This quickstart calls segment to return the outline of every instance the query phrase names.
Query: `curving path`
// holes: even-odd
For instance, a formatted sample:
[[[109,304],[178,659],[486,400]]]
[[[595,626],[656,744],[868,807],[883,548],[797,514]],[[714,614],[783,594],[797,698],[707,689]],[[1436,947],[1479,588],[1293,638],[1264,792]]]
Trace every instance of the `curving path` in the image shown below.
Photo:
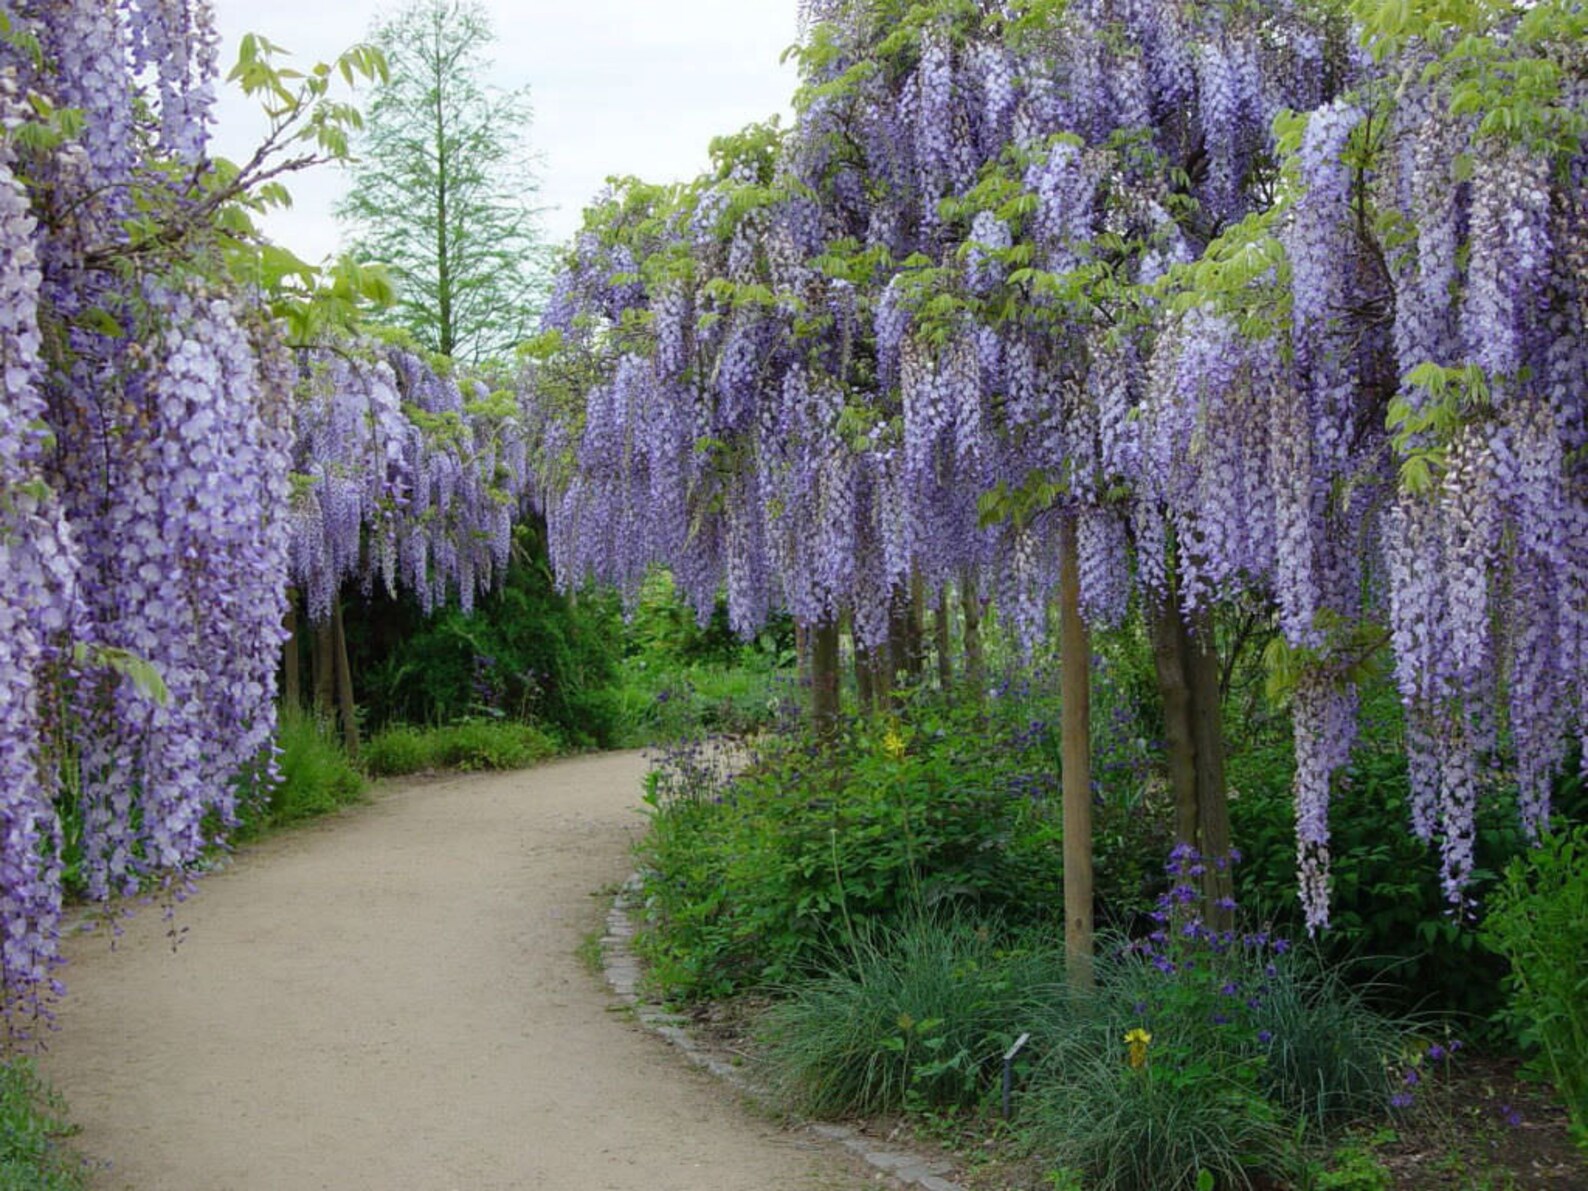
[[[838,1156],[747,1112],[731,1095],[618,1013],[575,953],[605,908],[592,894],[627,875],[630,844],[644,824],[635,807],[644,763],[636,753],[558,762],[523,774],[455,779],[383,788],[368,807],[249,849],[177,913],[186,938],[173,954],[159,909],[142,910],[113,952],[102,934],[71,938],[61,1026],[40,1066],[70,1102],[81,1152],[108,1163],[95,1188],[144,1191],[483,1191],[518,1187],[556,1191],[852,1191],[872,1183]]]

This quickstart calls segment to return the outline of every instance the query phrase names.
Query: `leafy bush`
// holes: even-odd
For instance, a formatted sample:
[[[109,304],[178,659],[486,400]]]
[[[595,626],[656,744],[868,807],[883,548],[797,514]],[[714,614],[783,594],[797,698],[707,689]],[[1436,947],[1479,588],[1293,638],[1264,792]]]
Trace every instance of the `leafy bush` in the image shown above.
[[[66,1120],[64,1104],[41,1083],[30,1061],[15,1058],[0,1065],[0,1186],[10,1191],[81,1191],[86,1185],[82,1164],[61,1146],[62,1140],[75,1130]]]
[[[469,719],[494,718],[541,723],[577,745],[608,745],[615,734],[606,692],[616,681],[622,634],[615,600],[590,594],[573,601],[556,591],[535,527],[525,524],[515,531],[514,555],[501,589],[483,598],[472,616],[452,606],[429,618],[412,598],[393,600],[377,592],[348,614],[348,633],[358,702],[376,726],[400,723],[453,723]]]
[[[1035,989],[1058,985],[1063,979],[1062,955],[1056,948],[1010,949],[1000,930],[952,915],[921,914],[894,925],[861,921],[823,965],[826,974],[795,986],[788,998],[774,1006],[763,1020],[763,1035],[775,1087],[791,1108],[823,1116],[974,1105],[1000,1073],[999,1058],[1016,1038],[1022,1005]]]
[[[663,774],[651,783],[652,829],[640,848],[650,920],[639,942],[658,984],[676,996],[714,996],[766,982],[783,982],[808,965],[828,941],[827,931],[844,907],[852,918],[896,922],[921,908],[974,907],[985,914],[1006,914],[1013,924],[1053,918],[1060,903],[1061,869],[1056,808],[1024,794],[1029,758],[1011,742],[963,731],[913,732],[913,742],[895,755],[884,749],[885,736],[860,730],[829,755],[800,735],[763,741],[748,769],[736,781],[679,786]],[[671,757],[668,771],[689,766],[695,748],[686,745]]]
[[[652,829],[640,850],[651,920],[639,943],[661,988],[677,996],[716,996],[765,982],[783,982],[812,963],[841,905],[854,917],[898,924],[918,910],[954,907],[1004,919],[1011,928],[1058,922],[1063,899],[1055,693],[1045,674],[1026,672],[997,683],[983,702],[954,704],[921,692],[908,697],[897,716],[850,722],[838,741],[823,747],[796,725],[758,739],[742,775],[675,788],[669,774],[699,750],[686,742],[670,752],[651,787]],[[1095,819],[1098,889],[1103,915],[1126,920],[1156,872],[1161,826],[1138,775],[1104,791]]]
[[[1504,882],[1492,902],[1483,929],[1483,942],[1511,963],[1506,983],[1511,997],[1508,1011],[1523,1043],[1537,1048],[1542,1059],[1536,1064],[1552,1082],[1568,1107],[1574,1142],[1588,1153],[1588,826],[1549,835],[1534,853],[1514,859],[1506,870]]]
[[[562,752],[559,742],[542,729],[532,724],[509,721],[488,720],[466,722],[435,728],[419,728],[401,725],[386,729],[365,744],[362,765],[372,776],[398,776],[427,770],[502,771],[526,768]]]
[[[240,811],[242,839],[258,832],[320,816],[358,802],[365,793],[365,780],[347,756],[333,728],[311,712],[284,707],[280,718],[277,767],[280,780],[266,784],[259,795],[245,799]]]
[[[751,647],[742,648],[732,664],[682,664],[648,655],[625,660],[621,684],[601,696],[612,731],[612,743],[620,748],[670,744],[703,734],[747,736],[774,725],[792,696],[791,657]]]

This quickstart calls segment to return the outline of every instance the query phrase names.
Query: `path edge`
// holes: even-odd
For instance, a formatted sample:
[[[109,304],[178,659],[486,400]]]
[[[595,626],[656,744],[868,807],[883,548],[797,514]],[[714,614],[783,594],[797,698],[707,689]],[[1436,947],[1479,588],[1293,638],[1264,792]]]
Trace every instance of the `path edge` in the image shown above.
[[[625,1005],[632,1008],[640,1025],[673,1046],[690,1062],[765,1107],[771,1108],[766,1091],[724,1053],[707,1045],[687,1028],[687,1019],[645,999],[640,994],[640,963],[631,946],[635,931],[631,915],[641,890],[641,878],[636,872],[618,891],[607,914],[605,932],[600,940],[601,969],[611,992]],[[926,1191],[967,1191],[964,1187],[942,1176],[951,1164],[879,1147],[877,1142],[843,1125],[797,1120],[793,1128],[840,1146],[901,1186]]]

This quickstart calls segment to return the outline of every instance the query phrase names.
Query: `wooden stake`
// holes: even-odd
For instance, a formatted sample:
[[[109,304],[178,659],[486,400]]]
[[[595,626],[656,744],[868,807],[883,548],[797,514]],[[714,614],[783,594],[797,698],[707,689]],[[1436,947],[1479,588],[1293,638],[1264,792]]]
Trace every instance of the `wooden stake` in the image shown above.
[[[1090,642],[1080,603],[1080,568],[1074,518],[1066,516],[1060,528],[1061,708],[1061,736],[1065,934],[1069,979],[1073,986],[1087,989],[1093,985],[1094,886],[1090,730]]]

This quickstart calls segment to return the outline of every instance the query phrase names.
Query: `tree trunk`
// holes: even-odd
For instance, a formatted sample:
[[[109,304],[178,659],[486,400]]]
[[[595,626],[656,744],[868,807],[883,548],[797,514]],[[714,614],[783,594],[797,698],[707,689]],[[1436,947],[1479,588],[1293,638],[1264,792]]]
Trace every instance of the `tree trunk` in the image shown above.
[[[914,655],[911,638],[912,605],[908,586],[901,586],[892,593],[889,610],[889,641],[885,666],[888,690],[891,695],[897,686],[911,686]]]
[[[1177,842],[1196,847],[1198,818],[1197,805],[1198,800],[1194,729],[1192,722],[1191,691],[1188,678],[1184,643],[1185,632],[1173,592],[1165,595],[1156,607],[1152,634],[1155,666],[1164,719],[1164,735],[1168,773],[1175,806],[1175,837]]]
[[[939,591],[934,617],[935,640],[939,686],[942,692],[949,693],[953,687],[954,674],[952,652],[951,611],[949,588],[946,582]]]
[[[874,710],[881,712],[895,709],[895,684],[894,641],[891,630],[888,641],[877,647],[868,651],[870,662],[871,682]]]
[[[836,736],[840,715],[840,630],[836,619],[814,629],[812,645],[812,720],[817,736],[824,741],[830,741]]]
[[[981,621],[981,609],[976,573],[967,569],[961,583],[961,601],[964,619],[963,645],[965,658],[965,681],[975,701],[980,704],[985,695],[986,682],[985,665],[980,629]]]
[[[302,693],[299,624],[296,592],[289,590],[284,623],[287,638],[284,648],[283,683],[282,700],[283,706],[295,710],[302,706]]]
[[[812,665],[811,632],[806,624],[795,622],[795,643],[797,678],[798,685],[802,691],[809,692],[812,687]]]
[[[350,758],[356,758],[360,750],[360,741],[341,603],[339,599],[333,606],[332,629],[334,637],[334,662],[337,699],[340,706],[342,727],[345,750]]]
[[[1061,528],[1060,546],[1061,686],[1061,736],[1065,934],[1069,978],[1072,985],[1086,989],[1093,984],[1094,883],[1092,844],[1092,803],[1090,741],[1090,639],[1080,606],[1080,572],[1074,519],[1066,517]]]
[[[913,576],[910,585],[906,640],[907,663],[913,685],[919,686],[923,681],[926,667],[927,651],[925,624],[926,605],[924,581],[918,570]]]
[[[1164,712],[1169,774],[1175,802],[1175,841],[1195,849],[1206,863],[1202,883],[1203,921],[1216,930],[1228,930],[1233,926],[1233,913],[1227,908],[1233,893],[1233,876],[1227,864],[1232,844],[1225,773],[1220,690],[1221,668],[1211,614],[1203,613],[1198,619],[1195,632],[1188,631],[1172,594],[1157,609],[1154,636],[1154,657]]]
[[[1194,631],[1186,637],[1190,681],[1197,792],[1197,848],[1207,861],[1204,881],[1205,919],[1215,930],[1229,930],[1233,925],[1233,913],[1227,908],[1233,895],[1233,876],[1227,862],[1232,847],[1222,733],[1221,668],[1212,614],[1205,612],[1198,618]]]
[[[332,621],[328,619],[314,627],[313,650],[314,702],[317,714],[329,723],[334,718],[336,697],[335,635]]]
[[[861,647],[857,641],[854,651],[854,667],[858,702],[862,715],[871,716],[876,711],[875,685],[875,658],[872,650]]]

